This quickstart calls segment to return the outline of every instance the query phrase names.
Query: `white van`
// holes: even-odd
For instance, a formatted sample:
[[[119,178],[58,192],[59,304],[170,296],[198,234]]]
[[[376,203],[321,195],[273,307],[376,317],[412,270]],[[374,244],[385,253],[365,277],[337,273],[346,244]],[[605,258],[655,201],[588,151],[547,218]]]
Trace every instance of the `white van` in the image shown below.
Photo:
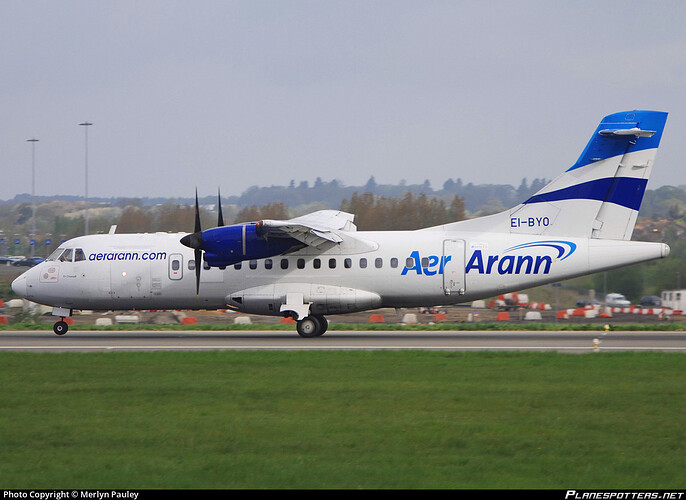
[[[606,306],[611,307],[627,307],[631,305],[631,303],[624,295],[617,293],[611,293],[606,295],[605,302]]]

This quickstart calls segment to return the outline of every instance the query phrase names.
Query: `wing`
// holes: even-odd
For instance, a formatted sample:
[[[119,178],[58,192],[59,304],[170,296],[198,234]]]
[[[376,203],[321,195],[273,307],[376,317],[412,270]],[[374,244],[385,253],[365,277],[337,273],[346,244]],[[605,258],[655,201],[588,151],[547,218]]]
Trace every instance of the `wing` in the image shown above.
[[[319,249],[327,243],[341,243],[344,239],[340,236],[339,231],[356,231],[356,227],[353,223],[354,215],[345,212],[333,210],[322,210],[284,221],[276,220],[261,220],[261,231],[265,237],[289,237],[297,240],[305,244]]]

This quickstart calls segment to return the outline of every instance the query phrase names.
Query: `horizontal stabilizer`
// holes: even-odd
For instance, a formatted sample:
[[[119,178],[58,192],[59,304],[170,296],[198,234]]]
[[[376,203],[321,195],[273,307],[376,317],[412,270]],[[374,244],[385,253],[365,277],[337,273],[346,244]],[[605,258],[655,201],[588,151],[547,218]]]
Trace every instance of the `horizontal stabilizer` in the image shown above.
[[[655,130],[642,130],[636,127],[629,129],[608,129],[599,131],[599,134],[605,136],[626,136],[647,137],[651,137],[655,134]]]
[[[632,111],[610,114],[603,119],[576,163],[568,171],[577,170],[595,162],[624,155],[628,153],[656,149],[659,145],[666,119],[667,113],[655,111]]]

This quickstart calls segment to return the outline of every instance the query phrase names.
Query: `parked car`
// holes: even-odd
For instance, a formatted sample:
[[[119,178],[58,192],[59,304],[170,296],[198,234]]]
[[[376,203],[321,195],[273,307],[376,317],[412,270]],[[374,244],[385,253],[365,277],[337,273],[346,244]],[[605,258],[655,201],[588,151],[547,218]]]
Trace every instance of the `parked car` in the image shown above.
[[[595,307],[596,306],[600,306],[600,302],[598,300],[594,299],[583,299],[576,302],[576,306],[580,308],[586,307],[587,306],[591,306]]]
[[[631,303],[624,295],[617,293],[611,293],[606,295],[605,300],[606,306],[615,307],[628,307]]]
[[[659,297],[655,296],[645,296],[640,299],[640,305],[644,307],[661,307],[662,303],[661,299]]]
[[[5,256],[0,256],[0,264],[4,264],[9,265],[14,263],[25,258],[24,256],[15,256],[3,255]]]
[[[28,257],[30,258],[23,259],[12,263],[13,266],[24,266],[31,267],[36,265],[44,261],[46,259],[39,257]]]

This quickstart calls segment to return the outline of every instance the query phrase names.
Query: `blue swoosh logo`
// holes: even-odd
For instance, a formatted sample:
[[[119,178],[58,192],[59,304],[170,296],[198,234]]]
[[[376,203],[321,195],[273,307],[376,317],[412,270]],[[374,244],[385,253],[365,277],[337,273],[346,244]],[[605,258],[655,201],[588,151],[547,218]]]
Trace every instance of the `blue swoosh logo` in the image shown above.
[[[577,245],[573,242],[561,240],[550,240],[544,241],[526,243],[514,246],[507,249],[504,252],[526,248],[538,247],[542,246],[555,248],[558,252],[557,258],[560,260],[564,260],[575,252]]]

